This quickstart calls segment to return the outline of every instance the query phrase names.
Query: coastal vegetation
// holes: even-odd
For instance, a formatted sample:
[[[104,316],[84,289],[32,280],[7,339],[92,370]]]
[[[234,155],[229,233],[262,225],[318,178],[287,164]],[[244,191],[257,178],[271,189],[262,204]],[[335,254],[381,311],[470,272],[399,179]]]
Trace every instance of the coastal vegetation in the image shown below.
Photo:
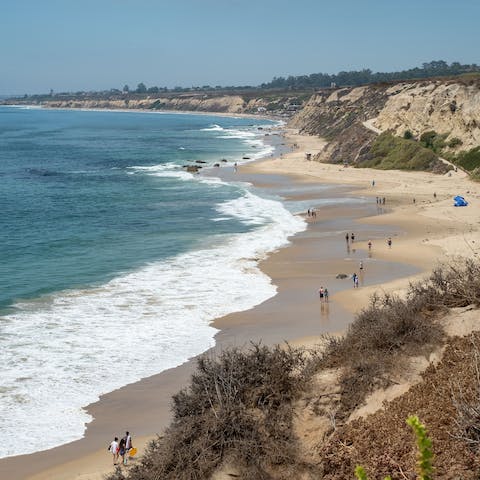
[[[307,75],[283,77],[276,77],[270,82],[261,85],[262,88],[287,88],[291,89],[304,88],[322,88],[329,87],[333,84],[337,86],[356,86],[377,83],[429,78],[445,76],[453,76],[462,75],[480,72],[480,66],[473,64],[461,64],[457,62],[448,63],[441,60],[424,63],[420,67],[394,72],[373,72],[369,69],[364,69],[357,71],[343,71],[336,74],[318,73]]]
[[[447,141],[448,134],[440,134],[432,130],[422,133],[418,141],[422,146],[438,155],[446,158],[470,174],[470,178],[474,180],[480,180],[480,146],[468,150],[455,153],[454,149],[462,145],[462,140],[456,137],[454,137]],[[404,137],[408,134],[406,130]]]
[[[470,176],[473,180],[480,181],[480,145],[479,147],[475,147],[469,151],[461,152],[455,156],[452,160],[453,161],[462,168],[470,173]]]
[[[308,350],[284,346],[268,347],[261,345],[225,350],[216,357],[201,357],[189,386],[173,398],[174,420],[164,435],[151,442],[145,455],[126,472],[118,468],[108,480],[207,479],[220,472],[225,474],[220,478],[259,479],[315,478],[334,479],[352,478],[356,465],[362,465],[364,474],[379,478],[391,475],[393,479],[415,477],[415,458],[417,454],[404,419],[415,412],[428,427],[433,443],[435,478],[454,478],[475,479],[480,472],[478,457],[480,422],[477,413],[480,404],[478,372],[478,332],[464,338],[446,339],[441,318],[453,309],[471,309],[480,307],[480,263],[469,260],[436,268],[428,278],[411,285],[405,295],[375,295],[342,337],[324,337],[322,345]],[[351,417],[364,403],[369,394],[395,385],[400,370],[409,364],[410,359],[428,357],[447,343],[442,361],[427,368],[423,380],[367,418]],[[425,472],[431,472],[431,451],[420,446]],[[309,434],[301,434],[298,425],[299,419],[307,410],[310,416],[303,420],[309,425]],[[411,422],[424,447],[428,447],[422,424]],[[332,391],[327,389],[321,378],[334,376],[337,380]],[[319,417],[327,420],[327,427],[320,427]]]
[[[359,167],[365,167],[383,169],[418,170],[425,171],[433,171],[439,173],[443,173],[452,168],[440,161],[435,153],[435,148],[428,148],[423,140],[419,143],[409,138],[396,137],[389,132],[384,132],[375,139],[368,153],[361,162],[356,165]],[[433,142],[429,136],[428,142]],[[427,137],[422,134],[422,138]]]
[[[433,473],[432,458],[433,460],[432,443],[426,432],[425,426],[420,421],[417,416],[412,415],[407,420],[407,424],[413,429],[416,439],[419,453],[418,456],[419,458],[417,464],[418,466],[419,480],[431,480]],[[367,474],[362,466],[357,466],[355,470],[355,474],[358,480],[368,480]],[[387,476],[384,480],[391,480],[391,476]]]

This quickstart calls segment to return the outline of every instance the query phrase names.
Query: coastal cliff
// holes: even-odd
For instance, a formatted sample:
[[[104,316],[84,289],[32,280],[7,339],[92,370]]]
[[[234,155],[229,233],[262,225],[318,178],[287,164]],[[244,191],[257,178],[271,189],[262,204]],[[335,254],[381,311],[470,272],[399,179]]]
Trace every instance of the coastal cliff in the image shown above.
[[[230,113],[242,113],[247,108],[246,103],[242,97],[237,95],[213,96],[215,97],[200,95],[183,96],[134,98],[128,98],[84,99],[54,99],[42,103],[45,107],[52,108],[122,109],[126,109],[192,111]]]
[[[0,104],[31,105],[40,106],[46,108],[56,108],[132,110],[169,111],[240,114],[253,115],[257,114],[290,117],[304,105],[311,96],[311,92],[295,91],[265,92],[256,90],[249,92],[238,93],[228,92],[201,92],[179,93],[174,92],[153,95],[110,93],[65,94],[43,95],[5,100]]]
[[[321,136],[328,140],[326,147],[316,156],[317,160],[335,163],[345,162],[361,164],[363,160],[368,160],[371,147],[380,132],[389,132],[396,136],[414,139],[419,139],[427,132],[433,132],[442,139],[443,153],[458,154],[480,146],[480,83],[476,80],[429,80],[424,81],[335,89],[325,89],[314,94],[301,111],[292,118],[289,125],[303,133]]]

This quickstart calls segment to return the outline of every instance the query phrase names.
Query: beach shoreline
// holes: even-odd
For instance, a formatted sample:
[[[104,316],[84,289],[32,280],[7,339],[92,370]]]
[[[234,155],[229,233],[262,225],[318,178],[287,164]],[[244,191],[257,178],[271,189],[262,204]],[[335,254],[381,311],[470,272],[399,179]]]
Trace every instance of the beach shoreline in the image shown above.
[[[316,221],[310,221],[306,233],[297,235],[289,246],[274,253],[260,263],[260,268],[277,284],[277,295],[250,310],[233,314],[214,321],[212,325],[221,330],[216,336],[217,348],[234,345],[242,346],[252,339],[262,339],[269,345],[286,339],[306,344],[323,333],[343,331],[353,317],[353,313],[367,303],[369,294],[382,285],[384,289],[401,289],[413,278],[432,268],[443,252],[462,254],[454,248],[457,235],[475,235],[474,224],[470,211],[455,212],[456,224],[452,227],[451,209],[447,203],[447,188],[458,188],[469,181],[463,178],[436,178],[428,174],[419,173],[422,179],[413,186],[431,183],[439,201],[434,203],[426,197],[433,197],[431,190],[423,188],[415,204],[410,202],[411,189],[403,187],[416,178],[414,173],[392,177],[391,172],[370,171],[305,161],[305,152],[315,153],[324,143],[316,137],[302,137],[290,131],[285,138],[290,143],[299,145],[292,152],[273,159],[266,159],[239,166],[237,178],[246,180],[254,178],[264,189],[273,180],[271,175],[283,175],[297,185],[297,195],[310,201],[318,213]],[[7,478],[56,479],[79,478],[100,478],[111,470],[111,459],[105,448],[112,434],[125,423],[125,411],[129,429],[142,438],[138,446],[162,431],[170,419],[169,406],[171,395],[186,385],[197,360],[193,359],[181,366],[130,385],[106,395],[87,409],[95,419],[90,425],[83,439],[48,451],[0,460],[0,472]],[[373,247],[375,262],[365,260],[367,275],[373,279],[354,291],[349,282],[343,289],[335,288],[330,312],[327,317],[321,315],[316,291],[319,281],[333,282],[333,276],[348,265],[353,267],[368,254],[366,244],[369,234],[377,235]],[[335,205],[324,210],[315,206],[315,198],[308,194],[308,186],[317,184],[344,185],[341,195],[359,195],[372,199],[354,208],[358,216]],[[326,251],[317,252],[322,224],[343,216],[347,218],[349,227],[331,241]],[[345,260],[344,231],[359,232],[353,259]],[[374,196],[387,196],[386,211],[377,212]],[[471,211],[478,206],[479,188],[469,182],[473,203]],[[306,318],[302,325],[290,323],[292,313]],[[385,242],[387,236],[392,236],[394,243],[390,250]],[[338,258],[332,261],[328,258],[335,250]],[[319,268],[326,272],[324,278],[316,274]],[[370,182],[374,174],[376,182],[375,189]],[[432,205],[440,207],[440,213],[431,209]],[[231,168],[227,173],[227,178],[234,175]],[[479,248],[471,243],[467,248]],[[153,432],[152,423],[157,425]]]
[[[47,105],[25,104],[0,104],[0,107],[5,107],[31,109],[40,109],[52,111],[63,111],[106,112],[135,113],[164,114],[192,115],[211,116],[234,118],[241,118],[266,120],[284,123],[288,119],[278,116],[262,114],[234,113],[228,112],[176,110],[171,110],[131,108],[107,108],[95,107],[91,108],[83,107],[51,107]]]

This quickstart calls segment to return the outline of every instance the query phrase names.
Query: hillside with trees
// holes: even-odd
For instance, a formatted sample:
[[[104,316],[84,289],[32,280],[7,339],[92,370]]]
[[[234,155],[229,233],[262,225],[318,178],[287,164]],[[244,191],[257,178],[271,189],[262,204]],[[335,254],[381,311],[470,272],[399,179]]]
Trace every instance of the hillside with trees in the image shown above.
[[[357,71],[342,71],[336,74],[318,73],[307,75],[280,77],[276,77],[270,82],[261,84],[261,88],[266,89],[279,88],[290,89],[323,88],[335,85],[339,87],[346,86],[357,86],[376,83],[387,82],[393,82],[407,80],[462,75],[480,72],[480,66],[473,64],[461,64],[457,62],[448,63],[441,60],[424,63],[420,67],[394,72],[373,72],[369,69],[364,69]]]

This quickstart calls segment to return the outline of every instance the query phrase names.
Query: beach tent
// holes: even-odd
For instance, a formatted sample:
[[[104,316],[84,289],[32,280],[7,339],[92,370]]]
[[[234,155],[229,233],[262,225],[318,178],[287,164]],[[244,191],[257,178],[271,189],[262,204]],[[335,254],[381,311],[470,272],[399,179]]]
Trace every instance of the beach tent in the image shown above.
[[[457,207],[464,206],[468,206],[468,202],[461,196],[455,196],[454,199],[454,206]]]

